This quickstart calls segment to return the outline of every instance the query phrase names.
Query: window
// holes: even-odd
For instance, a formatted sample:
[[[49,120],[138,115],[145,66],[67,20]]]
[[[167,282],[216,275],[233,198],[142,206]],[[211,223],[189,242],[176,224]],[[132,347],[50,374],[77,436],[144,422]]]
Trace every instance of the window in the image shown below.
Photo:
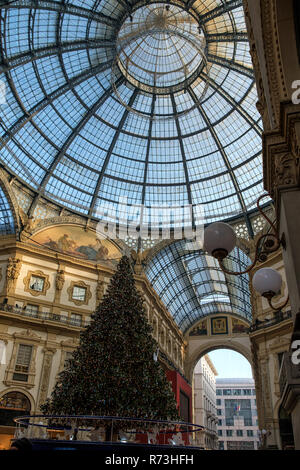
[[[253,430],[247,430],[247,436],[249,437],[253,437]]]
[[[20,344],[19,346],[15,367],[15,371],[13,375],[13,380],[21,381],[26,382],[28,381],[28,376],[31,359],[32,353],[32,346],[28,345],[24,345]]]
[[[221,389],[217,389],[216,391],[216,395],[220,396],[221,394],[222,396],[222,390]]]
[[[227,445],[227,449],[230,450],[254,450],[254,442],[252,441],[228,441]]]
[[[236,432],[238,437],[242,437],[243,435],[243,430],[237,430]]]
[[[73,325],[80,326],[81,326],[82,322],[82,315],[74,313],[71,313],[70,323]]]
[[[221,399],[217,399],[216,402],[216,403],[219,407],[221,404]]]
[[[32,317],[37,317],[38,315],[39,306],[38,305],[34,305],[28,304],[25,309],[27,315],[34,316]]]
[[[226,426],[234,426],[234,419],[232,418],[226,418]]]
[[[223,395],[231,395],[232,394],[232,390],[230,389],[224,389],[223,391]]]
[[[251,395],[251,389],[243,389],[243,395]]]
[[[223,431],[222,430],[218,430],[218,436],[222,436],[223,435]]]
[[[244,425],[246,426],[250,426],[254,425],[252,423],[252,418],[244,418]]]
[[[217,415],[220,416],[222,415],[222,410],[221,409],[217,409]]]
[[[86,297],[86,288],[84,287],[74,286],[73,288],[72,299],[80,301],[85,301]]]
[[[14,418],[19,417],[23,415],[29,415],[31,407],[29,399],[23,394],[19,392],[9,392],[0,399],[0,425],[7,426],[16,426],[16,423],[14,422]]]
[[[219,419],[218,422],[218,426],[222,426],[222,419]]]
[[[233,431],[231,430],[226,430],[226,436],[228,437],[232,437],[233,433]]]
[[[39,292],[43,292],[45,280],[45,278],[33,275],[32,275],[30,279],[30,289]]]
[[[256,390],[254,389],[252,389],[252,395],[255,396],[256,394]]]
[[[232,394],[235,395],[241,395],[241,389],[233,389],[232,393],[233,392]]]
[[[224,450],[224,441],[219,441],[219,450]]]

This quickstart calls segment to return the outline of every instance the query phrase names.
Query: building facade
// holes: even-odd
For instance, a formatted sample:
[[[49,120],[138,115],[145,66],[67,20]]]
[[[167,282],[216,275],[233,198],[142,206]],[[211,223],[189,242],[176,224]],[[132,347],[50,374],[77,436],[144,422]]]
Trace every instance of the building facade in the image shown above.
[[[2,237],[0,245],[0,450],[7,448],[14,433],[14,417],[24,415],[39,413],[41,404],[50,396],[59,374],[79,342],[80,331],[90,322],[90,317],[97,307],[104,294],[116,267],[116,261],[112,258],[121,256],[120,248],[106,240],[107,259],[94,260],[87,256],[80,258],[75,253],[71,253],[71,242],[76,239],[82,247],[96,244],[96,232],[90,229],[86,230],[70,220],[65,224],[55,224],[42,231],[47,234],[64,232],[60,240],[60,252],[54,251],[47,247],[32,243],[17,242],[11,237]],[[153,337],[157,340],[159,347],[159,359],[173,386],[178,388],[178,402],[183,387],[187,400],[187,414],[191,408],[191,389],[183,377],[184,346],[183,336],[169,313],[145,277],[136,274],[136,285],[143,296],[146,315],[153,329]],[[190,421],[190,416],[186,416],[186,420]]]
[[[217,426],[219,443],[219,450],[257,450],[259,446],[259,438],[257,417],[255,384],[253,379],[239,379],[221,378],[216,380],[216,399],[218,422]]]
[[[216,412],[216,380],[217,372],[209,356],[207,354],[201,358],[197,364],[194,371],[193,391],[194,405],[194,423],[204,426],[203,432],[200,432],[196,439],[197,445],[206,449],[214,450],[218,448],[217,425],[218,418]]]

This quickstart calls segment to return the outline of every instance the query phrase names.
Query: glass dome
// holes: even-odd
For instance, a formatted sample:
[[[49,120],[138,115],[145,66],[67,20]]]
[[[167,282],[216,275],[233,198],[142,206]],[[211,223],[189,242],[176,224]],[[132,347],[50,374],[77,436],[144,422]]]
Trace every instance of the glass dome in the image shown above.
[[[193,206],[196,221],[198,205],[203,205],[206,223],[249,214],[262,190],[261,121],[255,105],[257,97],[241,0],[133,1],[128,0],[42,1],[25,0],[8,2],[1,9],[1,77],[2,103],[0,107],[1,119],[1,162],[9,172],[35,192],[31,212],[42,197],[76,212],[97,219],[103,206],[118,206],[120,199],[137,208],[133,216],[138,219],[141,215],[140,206]]]

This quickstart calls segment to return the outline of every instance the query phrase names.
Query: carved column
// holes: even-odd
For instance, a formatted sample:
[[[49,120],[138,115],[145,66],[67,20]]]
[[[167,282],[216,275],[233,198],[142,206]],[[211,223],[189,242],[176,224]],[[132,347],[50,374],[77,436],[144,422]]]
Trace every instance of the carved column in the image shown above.
[[[39,391],[39,395],[37,403],[37,408],[40,409],[40,407],[46,400],[48,395],[50,376],[52,366],[53,356],[55,352],[55,349],[50,348],[46,348],[43,350],[44,354],[43,363],[40,382]]]
[[[278,216],[278,228],[281,237],[284,233],[287,246],[283,250],[283,259],[285,267],[287,283],[294,324],[294,337],[300,317],[300,246],[299,242],[300,224],[300,112],[300,106],[290,103],[281,103],[281,127],[279,131],[264,134],[264,170],[265,187],[271,194],[275,202]],[[300,420],[300,404],[295,401],[286,410],[291,416],[294,434],[295,448],[300,450],[300,429],[297,424]]]
[[[276,206],[278,218],[278,227],[281,235],[284,233],[286,240],[286,249],[283,250],[283,258],[286,270],[286,274],[291,306],[294,317],[300,310],[300,248],[299,244],[300,220],[300,107],[290,103],[281,105],[281,112],[282,120],[280,130],[270,133],[265,133],[263,137],[264,165],[264,180],[265,186],[274,199]]]
[[[277,446],[277,430],[274,422],[273,411],[273,405],[271,392],[270,381],[270,366],[268,357],[263,357],[260,361],[261,379],[262,395],[263,405],[263,409],[264,421],[263,426],[269,433],[266,439],[266,447],[272,447]]]

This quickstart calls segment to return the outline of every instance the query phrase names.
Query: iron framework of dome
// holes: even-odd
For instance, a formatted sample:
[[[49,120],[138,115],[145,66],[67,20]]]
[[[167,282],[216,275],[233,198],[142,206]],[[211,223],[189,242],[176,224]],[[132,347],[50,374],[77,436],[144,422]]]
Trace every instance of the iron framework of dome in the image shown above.
[[[9,2],[1,8],[1,82],[5,95],[5,103],[1,105],[1,163],[24,184],[36,192],[30,210],[31,214],[42,197],[90,218],[100,217],[102,207],[115,207],[122,198],[135,208],[132,217],[138,220],[141,215],[140,206],[145,206],[144,217],[148,218],[147,209],[151,206],[177,205],[179,215],[181,206],[193,205],[193,223],[198,221],[198,205],[203,204],[206,222],[244,215],[251,232],[248,215],[262,189],[261,136],[260,117],[255,106],[257,99],[241,0],[133,1],[126,0],[44,1],[23,0]]]
[[[202,318],[211,315],[220,313],[227,314],[232,314],[251,323],[252,316],[248,274],[237,276],[225,274],[220,268],[216,259],[202,252],[196,251],[188,251],[185,240],[180,240],[161,250],[151,259],[146,268],[146,274],[152,285],[180,328],[184,333]],[[235,248],[223,263],[229,271],[243,271],[250,263],[249,257],[239,248]]]

